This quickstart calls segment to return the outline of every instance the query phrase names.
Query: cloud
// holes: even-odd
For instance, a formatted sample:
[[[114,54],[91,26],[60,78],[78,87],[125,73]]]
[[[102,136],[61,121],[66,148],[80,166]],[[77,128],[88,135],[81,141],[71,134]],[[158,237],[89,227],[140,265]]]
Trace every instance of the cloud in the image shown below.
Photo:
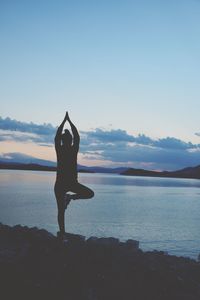
[[[108,131],[96,128],[95,131],[86,132],[82,132],[86,134],[87,138],[91,139],[89,140],[94,140],[100,142],[106,143],[106,142],[110,143],[117,142],[129,142],[134,141],[134,137],[128,134],[127,133],[125,130],[118,129],[116,130],[112,130]]]
[[[25,154],[26,153],[13,152],[11,153],[0,153],[0,161],[6,162],[9,163],[23,163],[27,164],[28,163],[33,163],[50,166],[55,166],[56,164],[55,162],[47,160],[37,158],[33,156]]]
[[[136,136],[129,135],[125,130],[116,130],[106,131],[101,129],[97,129],[91,132],[83,132],[83,143],[81,143],[81,149],[82,153],[88,155],[92,158],[92,151],[94,155],[98,152],[98,158],[107,161],[111,161],[116,163],[124,163],[124,165],[132,163],[133,167],[142,167],[145,165],[151,169],[164,169],[168,170],[177,169],[200,164],[200,145],[182,141],[182,140],[172,137],[168,137],[155,140],[143,134]]]
[[[154,142],[154,146],[156,146],[165,149],[180,149],[184,150],[194,148],[198,148],[199,146],[200,145],[195,145],[190,142],[187,143],[178,139],[171,137],[166,137],[168,138],[159,139],[159,140]]]
[[[40,142],[44,139],[38,135],[31,133],[20,132],[18,131],[4,130],[0,129],[0,141],[8,141],[13,140],[21,142],[28,142],[32,141],[36,142]]]
[[[168,137],[157,139],[153,139],[143,134],[135,136],[128,133],[124,130],[120,129],[105,130],[98,128],[91,131],[80,131],[81,136],[80,153],[89,160],[102,160],[102,164],[109,162],[118,165],[128,165],[132,164],[133,167],[141,167],[146,166],[150,169],[162,169],[171,170],[200,164],[200,144],[195,144],[183,141],[174,137]],[[0,141],[7,141],[12,140],[20,142],[33,142],[40,146],[53,147],[54,137],[57,129],[50,124],[39,125],[32,123],[21,122],[7,118],[6,119],[0,118]]]
[[[87,132],[83,132],[85,138],[94,143],[112,143],[121,142],[119,143],[127,142],[157,147],[165,149],[187,149],[196,148],[200,147],[200,145],[196,145],[189,142],[187,143],[179,139],[172,137],[160,138],[162,139],[155,140],[143,134],[139,134],[138,136],[129,135],[125,130],[118,129],[116,130],[112,130],[108,131],[96,128],[94,131]]]
[[[11,119],[8,117],[4,119],[0,117],[0,141],[5,141],[12,140],[20,142],[34,142],[40,144],[40,143],[51,144],[53,143],[53,138],[55,134],[56,130],[51,124],[47,124],[45,123],[41,125],[36,124],[32,122],[28,123],[26,122],[22,122],[15,120]]]
[[[53,133],[54,133],[55,129],[51,124],[48,124],[44,123],[43,125],[39,125],[32,122],[28,123],[26,122],[22,122],[12,119],[11,119],[8,117],[4,119],[0,117],[0,129],[7,130],[15,131],[26,132],[43,135],[49,135]]]

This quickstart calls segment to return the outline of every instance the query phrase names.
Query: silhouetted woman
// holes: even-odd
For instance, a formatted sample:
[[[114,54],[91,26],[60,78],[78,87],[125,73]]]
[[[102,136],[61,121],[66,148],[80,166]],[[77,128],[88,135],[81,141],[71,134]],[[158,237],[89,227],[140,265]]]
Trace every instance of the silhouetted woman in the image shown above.
[[[94,197],[94,192],[90,189],[83,185],[78,183],[77,174],[77,156],[79,149],[80,137],[77,129],[71,121],[67,111],[65,117],[61,124],[58,128],[55,138],[55,146],[57,157],[57,175],[54,189],[57,202],[58,210],[58,221],[60,232],[57,233],[59,237],[63,238],[65,234],[65,222],[64,218],[65,210],[67,206],[71,200],[82,199],[88,199]],[[62,133],[66,121],[68,121],[72,130],[73,138],[69,130],[66,130]],[[72,192],[72,195],[66,193],[68,192]]]

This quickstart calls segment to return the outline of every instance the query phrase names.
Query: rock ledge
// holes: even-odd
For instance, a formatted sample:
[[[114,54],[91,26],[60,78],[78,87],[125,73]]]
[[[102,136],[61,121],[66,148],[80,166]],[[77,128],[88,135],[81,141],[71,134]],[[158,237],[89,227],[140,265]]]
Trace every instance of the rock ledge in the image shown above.
[[[124,300],[152,300],[200,300],[200,264],[192,259],[167,255],[163,252],[156,251],[150,252],[144,252],[140,249],[138,241],[129,240],[123,243],[114,238],[101,238],[91,237],[86,240],[84,236],[69,234],[68,241],[62,242],[50,233],[45,230],[34,227],[30,228],[19,225],[12,227],[6,225],[0,224],[0,288],[2,299],[35,299],[100,300]]]

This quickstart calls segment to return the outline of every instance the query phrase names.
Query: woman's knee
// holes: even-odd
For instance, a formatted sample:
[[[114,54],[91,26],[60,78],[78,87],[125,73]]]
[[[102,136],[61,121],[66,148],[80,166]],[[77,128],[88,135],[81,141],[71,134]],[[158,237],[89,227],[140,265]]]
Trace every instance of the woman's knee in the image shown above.
[[[57,202],[58,214],[60,214],[60,215],[64,213],[65,209],[64,204],[64,196],[62,195],[61,197],[57,197]]]
[[[88,194],[88,198],[93,198],[94,197],[94,193],[93,190],[89,189]]]

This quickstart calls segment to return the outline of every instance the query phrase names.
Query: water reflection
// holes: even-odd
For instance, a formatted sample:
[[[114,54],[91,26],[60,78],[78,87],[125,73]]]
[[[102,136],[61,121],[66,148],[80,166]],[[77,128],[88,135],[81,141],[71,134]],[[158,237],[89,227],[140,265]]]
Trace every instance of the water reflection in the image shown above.
[[[106,185],[120,185],[141,186],[162,187],[200,187],[200,180],[196,179],[192,179],[172,178],[167,178],[149,177],[131,176],[127,176],[115,174],[79,174],[80,180],[85,183],[99,184]]]

